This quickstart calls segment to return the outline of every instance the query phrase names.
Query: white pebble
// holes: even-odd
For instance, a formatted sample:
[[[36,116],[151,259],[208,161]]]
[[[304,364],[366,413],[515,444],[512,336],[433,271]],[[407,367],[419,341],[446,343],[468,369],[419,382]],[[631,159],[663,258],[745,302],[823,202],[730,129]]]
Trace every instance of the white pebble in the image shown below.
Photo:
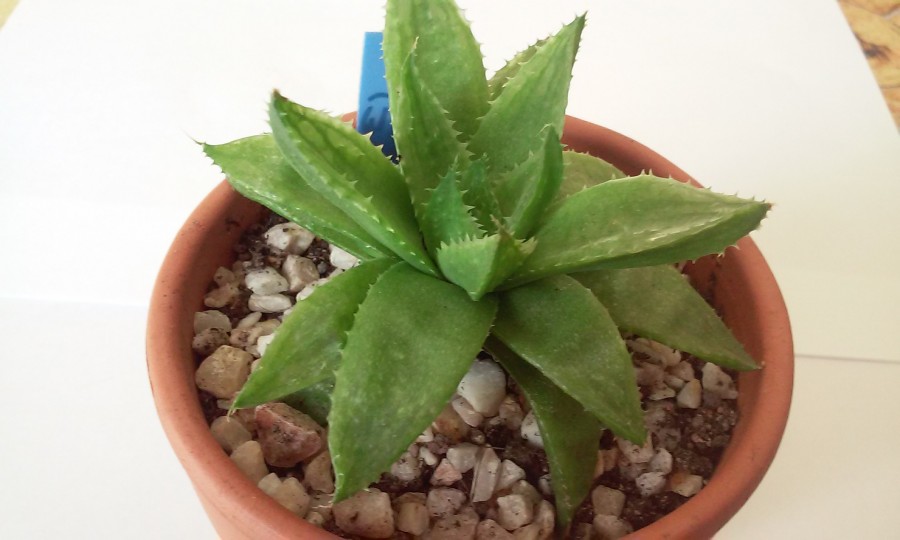
[[[537,504],[544,499],[535,487],[525,480],[520,480],[513,485],[511,489],[511,493],[521,495],[532,504],[532,506]]]
[[[301,254],[305,252],[314,240],[315,236],[309,231],[293,223],[284,223],[272,227],[264,234],[267,244],[273,247],[286,252],[294,254]]]
[[[445,457],[436,468],[431,478],[430,482],[432,485],[443,486],[449,486],[462,479],[462,475]]]
[[[222,345],[211,355],[202,361],[195,374],[195,382],[197,386],[219,398],[229,399],[240,390],[250,374],[250,364],[253,360],[253,356],[242,350],[226,345]]]
[[[419,451],[419,456],[427,466],[435,466],[439,461],[437,456],[426,447],[422,446]]]
[[[307,522],[314,526],[318,527],[322,527],[326,520],[323,515],[316,511],[309,511],[304,518]]]
[[[702,369],[702,385],[705,390],[724,399],[737,399],[737,392],[733,378],[716,365],[711,363],[706,363]]]
[[[272,496],[283,483],[276,473],[270,473],[260,480],[257,485],[263,492],[270,496]]]
[[[310,502],[310,498],[304,487],[296,477],[289,477],[285,479],[272,496],[281,505],[299,517],[305,516],[309,509]]]
[[[688,361],[683,361],[668,369],[670,374],[686,382],[695,379],[695,373],[692,365]]]
[[[521,438],[527,441],[528,444],[534,447],[543,448],[543,442],[539,427],[533,412],[529,412],[522,421],[520,429]]]
[[[232,303],[237,298],[239,291],[238,286],[232,283],[228,283],[215,289],[206,294],[204,298],[204,306],[212,308],[222,308]]]
[[[451,447],[447,451],[447,459],[460,473],[465,473],[473,469],[477,461],[479,447],[469,443],[462,443]]]
[[[655,384],[651,387],[647,398],[652,401],[657,401],[671,398],[676,396],[676,391],[665,383],[661,381]]]
[[[420,436],[418,436],[415,442],[420,443],[426,443],[430,442],[434,440],[434,436],[433,431],[431,426],[428,426],[423,432]]]
[[[520,429],[524,417],[524,413],[518,402],[511,396],[507,395],[501,403],[498,411],[498,415],[503,421],[505,425],[509,430],[516,431]]]
[[[618,470],[621,476],[626,479],[632,481],[649,470],[649,463],[629,463],[625,462],[619,464]]]
[[[698,475],[693,475],[681,472],[677,472],[672,475],[669,481],[669,489],[674,492],[686,497],[690,497],[698,493],[703,486],[703,478]]]
[[[275,336],[273,333],[268,335],[260,336],[257,340],[255,345],[258,353],[260,357],[264,355],[267,348],[270,343],[271,343]]]
[[[455,514],[462,506],[466,500],[466,496],[462,491],[452,488],[436,488],[428,492],[426,503],[430,516],[437,518]]]
[[[664,474],[668,474],[672,471],[673,463],[673,458],[670,452],[663,448],[656,450],[656,454],[650,462],[650,471],[659,472]]]
[[[329,451],[324,451],[311,460],[304,469],[304,482],[313,490],[325,493],[330,493],[334,491],[334,479],[331,458]]]
[[[619,490],[607,487],[599,484],[591,493],[591,497],[594,513],[615,516],[620,516],[624,508],[626,497],[625,493]]]
[[[653,386],[662,383],[665,372],[660,365],[649,363],[642,363],[639,367],[635,368],[635,375],[637,384],[641,386]]]
[[[662,344],[654,341],[643,338],[638,338],[628,342],[628,343],[633,350],[647,355],[650,359],[667,367],[677,365],[681,360],[681,354],[679,351],[669,348]]]
[[[500,460],[492,447],[487,447],[482,450],[480,458],[474,470],[471,492],[471,496],[472,502],[479,502],[488,500],[492,497],[497,485],[499,474]]]
[[[684,408],[696,409],[700,406],[702,399],[702,390],[700,381],[693,379],[695,380],[688,381],[678,393],[676,400],[677,406]]]
[[[505,374],[501,367],[491,360],[475,360],[458,385],[457,392],[460,396],[464,397],[474,410],[487,417],[497,416],[500,406],[506,396],[506,379]]]
[[[422,535],[428,528],[430,519],[427,507],[422,502],[414,501],[408,501],[398,505],[396,528],[401,531],[409,533],[416,536]]]
[[[347,533],[372,538],[390,538],[394,533],[394,517],[389,494],[372,489],[359,491],[351,497],[334,505],[333,512],[336,524]]]
[[[193,337],[191,344],[192,350],[200,356],[208,356],[221,346],[229,343],[229,336],[227,331],[217,328],[206,328]]]
[[[249,310],[265,313],[278,313],[290,308],[292,304],[290,298],[282,294],[271,294],[267,295],[251,294],[248,303]]]
[[[421,474],[421,467],[418,459],[414,457],[408,451],[403,453],[399,459],[392,465],[390,471],[391,475],[403,482],[411,482],[417,479]]]
[[[444,435],[454,442],[462,441],[468,434],[470,428],[454,409],[451,404],[447,404],[432,424],[434,432]]]
[[[665,474],[660,472],[646,472],[637,477],[635,482],[642,496],[646,497],[652,495],[662,492],[665,487],[666,481]]]
[[[330,250],[329,261],[334,267],[344,270],[347,270],[355,266],[359,263],[359,259],[339,247],[332,245]]]
[[[545,500],[541,500],[535,508],[535,514],[532,525],[536,525],[540,528],[538,538],[544,540],[551,538],[555,527],[555,510],[552,504]]]
[[[423,537],[427,540],[473,540],[475,536],[476,527],[479,521],[479,515],[472,509],[467,507],[458,514],[444,517],[437,520],[431,530]]]
[[[297,293],[310,284],[318,280],[320,276],[317,268],[314,262],[307,258],[296,255],[288,255],[285,259],[282,265],[282,271],[288,283],[288,290],[293,293]]]
[[[286,291],[289,288],[287,279],[280,274],[277,270],[271,267],[265,267],[265,268],[253,270],[247,273],[244,280],[247,288],[257,295],[269,295]]]
[[[674,375],[668,374],[664,378],[665,384],[675,390],[680,390],[684,386],[685,382],[684,380]]]
[[[495,521],[491,519],[487,519],[480,522],[477,526],[475,536],[476,540],[515,540],[515,537],[509,532],[504,529]]]
[[[214,328],[228,332],[232,330],[232,325],[227,315],[217,310],[205,310],[207,311],[195,312],[193,320],[194,335],[199,334],[205,330]]]
[[[515,530],[513,533],[514,540],[540,540],[540,526],[534,523],[532,523]]]
[[[281,324],[277,319],[271,319],[259,322],[248,328],[239,328],[232,331],[229,341],[232,346],[240,348],[246,348],[251,345],[255,345],[258,339],[263,336],[272,334]]]
[[[511,494],[497,498],[498,515],[497,520],[500,525],[508,531],[512,531],[530,523],[534,518],[533,507],[523,496],[515,494]]]
[[[593,521],[594,529],[601,539],[608,540],[615,540],[628,534],[633,531],[629,524],[616,516],[604,515],[596,515]]]
[[[224,267],[218,267],[214,274],[213,279],[217,286],[222,286],[228,284],[237,283],[238,280],[236,275],[230,270]]]
[[[300,301],[304,300],[313,294],[317,286],[316,282],[309,284],[304,287],[297,293],[296,297],[296,301],[300,302]]]
[[[239,321],[235,326],[235,330],[241,330],[248,329],[252,327],[258,323],[261,319],[262,315],[260,312],[251,312]]]
[[[651,437],[648,436],[641,447],[625,439],[617,438],[616,441],[618,447],[624,460],[629,463],[648,463],[653,457],[655,453],[652,444]]]
[[[471,405],[463,397],[459,396],[451,400],[451,405],[464,422],[471,427],[478,427],[482,423],[484,419],[483,415],[475,411]]]
[[[543,494],[547,496],[552,496],[554,492],[553,493],[552,481],[549,473],[539,477],[538,482],[538,487]]]
[[[251,440],[242,444],[233,451],[230,458],[241,471],[246,476],[255,484],[258,484],[269,472],[265,462],[260,444],[256,441]]]
[[[501,463],[497,489],[502,490],[510,487],[515,483],[525,478],[525,471],[511,460],[503,460]]]
[[[213,421],[210,427],[211,434],[225,451],[229,453],[242,444],[252,439],[251,433],[236,419],[230,416],[220,416]]]

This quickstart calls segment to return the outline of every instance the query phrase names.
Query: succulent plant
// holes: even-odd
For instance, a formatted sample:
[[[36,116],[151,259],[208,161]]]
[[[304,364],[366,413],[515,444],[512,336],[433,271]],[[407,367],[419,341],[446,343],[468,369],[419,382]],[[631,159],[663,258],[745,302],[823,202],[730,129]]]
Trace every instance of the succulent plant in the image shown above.
[[[620,332],[648,337],[717,364],[740,370],[757,367],[716,315],[672,264],[720,252],[757,227],[770,205],[728,196],[647,174],[628,177],[601,159],[565,150],[560,141],[571,73],[585,20],[583,15],[516,55],[488,81],[480,50],[463,15],[452,0],[388,0],[383,45],[394,133],[401,160],[396,166],[363,136],[341,120],[290,101],[275,92],[269,110],[272,133],[203,147],[238,191],[360,258],[362,263],[329,281],[293,308],[233,405],[238,409],[288,397],[326,406],[338,502],[377,480],[438,415],[481,350],[486,349],[518,383],[536,415],[550,465],[560,524],[565,525],[589,490],[602,428],[639,444],[646,436],[632,364]]]

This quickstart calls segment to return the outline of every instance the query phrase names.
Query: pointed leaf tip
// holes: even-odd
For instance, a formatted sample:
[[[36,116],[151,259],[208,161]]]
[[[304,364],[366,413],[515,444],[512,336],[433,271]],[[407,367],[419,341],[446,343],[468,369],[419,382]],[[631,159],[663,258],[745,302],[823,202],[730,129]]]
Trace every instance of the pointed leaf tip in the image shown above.
[[[719,252],[756,228],[768,209],[765,204],[714,193],[672,180],[648,175],[607,181],[569,196],[555,207],[553,213],[546,217],[534,237],[539,241],[535,251],[504,287],[510,287],[545,276],[604,268],[623,268],[673,263]]]
[[[419,270],[432,275],[440,275],[424,249],[414,215],[409,193],[399,170],[376,148],[366,138],[338,119],[279,97],[276,91],[270,107],[270,121],[276,143],[290,165],[322,196],[345,213],[363,229],[385,246]]]
[[[591,290],[607,309],[619,328],[693,355],[703,360],[738,370],[751,370],[759,367],[735,338],[716,313],[696,291],[678,270],[668,265],[650,267],[610,270],[600,270],[573,274],[574,278]]]
[[[462,140],[468,140],[476,130],[480,119],[488,110],[488,90],[483,67],[481,51],[461,10],[451,0],[431,0],[427,2],[416,0],[390,0],[387,2],[383,45],[387,81],[390,95],[395,97],[400,86],[402,64],[415,43],[417,55],[420,59],[421,79],[433,92],[438,101],[446,111]]]
[[[271,135],[264,134],[217,145],[203,144],[203,150],[224,173],[232,187],[246,197],[268,207],[280,215],[309,230],[329,242],[337,245],[358,257],[365,259],[389,256],[393,253],[352,220],[340,209],[323,197],[290,166],[281,153]]]
[[[556,385],[583,405],[587,410],[618,435],[633,441],[642,441],[646,435],[640,399],[630,356],[616,326],[606,310],[590,291],[569,276],[553,276],[499,294],[500,306],[492,333],[510,349],[540,371]]]
[[[505,172],[527,159],[528,153],[538,148],[543,140],[542,128],[549,124],[560,134],[562,130],[572,69],[584,22],[584,18],[576,18],[557,33],[518,55],[514,60],[527,60],[520,64],[503,69],[492,90],[497,95],[468,146],[475,155],[487,155],[489,171]]]
[[[601,431],[600,425],[596,418],[589,414],[579,402],[567,394],[537,369],[519,357],[499,340],[491,336],[486,343],[486,349],[510,374],[522,390],[531,407],[538,424],[550,467],[559,524],[563,528],[567,526],[579,506],[589,493],[593,479]]]
[[[378,479],[434,419],[450,399],[458,384],[481,348],[496,312],[496,302],[490,298],[475,303],[457,286],[435,279],[402,264],[385,273],[372,287],[358,312],[344,348],[332,401],[329,440],[336,476],[335,503]]]

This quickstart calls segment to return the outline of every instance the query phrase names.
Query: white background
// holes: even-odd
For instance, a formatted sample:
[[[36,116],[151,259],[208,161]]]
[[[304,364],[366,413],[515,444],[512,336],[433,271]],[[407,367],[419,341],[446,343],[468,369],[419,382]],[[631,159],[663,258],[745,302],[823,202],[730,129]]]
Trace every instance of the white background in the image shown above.
[[[78,1],[23,0],[0,32],[0,220],[0,338],[4,344],[0,380],[0,538],[214,538],[211,530],[156,421],[142,357],[145,312],[155,273],[172,238],[189,212],[222,177],[191,139],[220,142],[266,130],[265,104],[273,87],[303,104],[339,112],[355,109],[363,31],[381,29],[380,1]],[[719,538],[899,538],[900,466],[897,461],[900,372],[900,221],[894,208],[900,200],[900,139],[860,51],[835,2],[815,0],[741,2],[623,0],[550,2],[499,0],[489,2],[463,1],[491,71],[522,47],[586,10],[590,11],[570,96],[568,113],[615,129],[652,147],[713,189],[773,200],[773,214],[754,235],[781,284],[792,318],[798,355],[795,403],[782,449],[760,489]]]

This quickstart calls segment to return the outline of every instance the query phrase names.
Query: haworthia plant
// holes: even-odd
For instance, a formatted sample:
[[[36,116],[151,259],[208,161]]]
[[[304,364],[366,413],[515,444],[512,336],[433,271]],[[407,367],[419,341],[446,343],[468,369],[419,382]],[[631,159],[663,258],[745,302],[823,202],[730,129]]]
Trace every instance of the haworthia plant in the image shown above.
[[[621,332],[635,333],[734,369],[754,369],[756,365],[713,312],[669,263],[721,252],[757,227],[769,208],[768,203],[722,195],[647,174],[630,177],[596,157],[564,151],[560,141],[572,68],[585,20],[582,16],[518,54],[489,81],[467,22],[452,0],[387,0],[384,54],[400,166],[393,165],[360,134],[338,120],[274,94],[270,107],[272,133],[204,148],[237,190],[362,259],[361,264],[319,288],[293,308],[233,405],[239,409],[278,399],[300,406],[329,424],[329,446],[336,478],[336,502],[377,480],[444,407],[477,354],[485,347],[520,385],[534,412],[546,446],[557,503],[558,523],[567,524],[590,487],[601,426],[639,444],[645,437],[639,394]]]

